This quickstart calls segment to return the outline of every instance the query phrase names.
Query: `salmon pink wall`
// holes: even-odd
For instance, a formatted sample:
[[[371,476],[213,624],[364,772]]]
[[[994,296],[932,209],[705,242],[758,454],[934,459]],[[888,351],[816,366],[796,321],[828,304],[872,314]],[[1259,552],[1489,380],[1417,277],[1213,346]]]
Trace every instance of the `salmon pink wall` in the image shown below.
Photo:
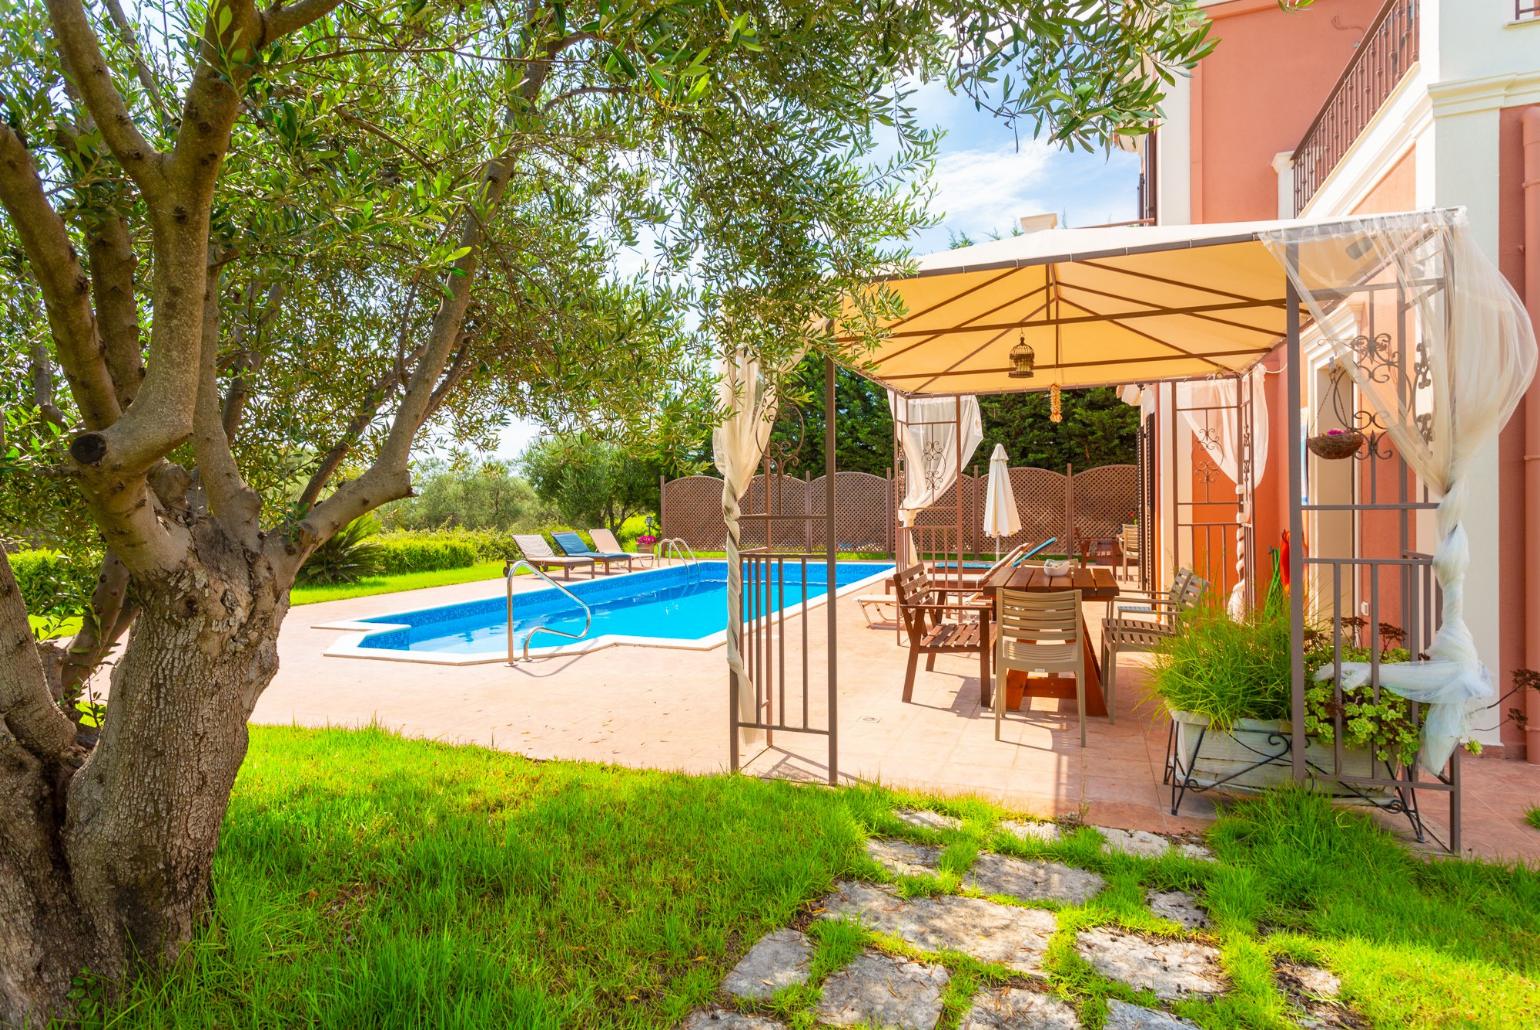
[[[1499,553],[1521,557],[1499,563],[1500,631],[1500,667],[1497,671],[1499,694],[1507,691],[1514,670],[1524,666],[1525,636],[1525,575],[1540,575],[1540,570],[1525,568],[1524,518],[1540,518],[1540,512],[1524,511],[1524,438],[1525,406],[1523,402],[1501,434],[1499,458]],[[1522,297],[1524,286],[1525,256],[1523,252],[1524,232],[1523,163],[1520,119],[1527,107],[1514,107],[1502,110],[1499,137],[1499,267]],[[1526,741],[1520,726],[1504,717],[1501,728],[1505,756],[1522,758]],[[1506,703],[1499,707],[1504,714],[1514,704]]]
[[[1207,8],[1217,46],[1194,73],[1192,95],[1192,222],[1213,222],[1277,217],[1277,178],[1270,164],[1275,154],[1295,149],[1354,52],[1355,46],[1382,5],[1382,0],[1319,0],[1307,10],[1282,11],[1276,0],[1237,0]]]

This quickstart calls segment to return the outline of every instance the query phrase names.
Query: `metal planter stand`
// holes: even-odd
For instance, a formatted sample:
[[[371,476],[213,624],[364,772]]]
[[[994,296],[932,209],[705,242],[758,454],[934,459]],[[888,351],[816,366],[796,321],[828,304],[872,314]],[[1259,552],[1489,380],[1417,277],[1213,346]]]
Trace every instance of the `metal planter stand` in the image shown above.
[[[1190,760],[1184,763],[1178,743],[1177,720],[1171,719],[1168,724],[1168,737],[1162,783],[1171,789],[1171,815],[1177,815],[1188,792],[1201,793],[1223,788],[1250,773],[1267,766],[1292,767],[1294,759],[1292,735],[1281,729],[1267,734],[1264,741],[1269,751],[1257,748],[1232,735],[1229,739],[1256,756],[1256,760],[1219,779],[1200,779],[1194,775],[1209,727],[1199,727]],[[1396,786],[1391,794],[1383,796],[1369,795],[1352,783],[1333,777],[1331,772],[1306,756],[1302,756],[1312,776],[1333,782],[1343,790],[1343,795],[1385,812],[1405,815],[1418,843],[1424,843],[1430,838],[1446,849],[1447,843],[1428,828],[1422,818],[1413,786],[1413,770],[1408,769],[1398,773],[1391,763],[1375,761],[1375,765],[1383,765],[1389,777],[1404,782],[1405,786]],[[1260,788],[1249,786],[1234,786],[1231,790],[1254,791]]]

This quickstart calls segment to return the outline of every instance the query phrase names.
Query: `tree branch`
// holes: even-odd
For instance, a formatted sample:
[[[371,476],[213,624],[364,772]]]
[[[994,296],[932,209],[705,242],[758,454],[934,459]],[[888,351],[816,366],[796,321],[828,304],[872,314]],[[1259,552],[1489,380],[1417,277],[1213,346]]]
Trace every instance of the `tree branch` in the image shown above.
[[[211,269],[203,305],[204,315],[197,402],[192,440],[199,476],[213,514],[231,536],[253,551],[258,549],[260,498],[245,482],[235,462],[224,427],[216,375],[216,365],[220,334],[221,306],[219,291],[220,275]]]
[[[0,718],[18,742],[37,758],[51,763],[63,755],[75,742],[75,727],[53,701],[28,619],[26,607],[4,551],[0,548]]]
[[[121,412],[103,355],[96,320],[90,302],[89,279],[76,258],[67,227],[47,200],[46,191],[31,156],[11,127],[0,121],[0,204],[8,212],[40,289],[62,367],[86,425],[97,429],[111,424]]]
[[[117,212],[108,210],[91,219],[86,229],[87,257],[104,356],[120,407],[127,408],[137,393],[145,373],[134,279],[137,260],[126,222]]]
[[[340,0],[304,0],[286,5],[279,1],[264,11],[262,16],[265,28],[264,41],[271,41],[298,30],[327,15],[340,4]]]
[[[105,5],[120,39],[134,63],[137,77],[149,100],[164,123],[169,120],[169,113],[154,74],[145,60],[136,32],[118,0],[105,0]]]
[[[237,326],[233,334],[238,348],[232,363],[233,374],[223,402],[221,420],[226,437],[232,441],[236,436],[250,390],[249,377],[259,371],[263,361],[262,352],[253,350],[253,344],[260,344],[260,338],[280,312],[284,289],[283,281],[277,281],[269,286],[264,306],[253,329],[244,322]],[[248,305],[255,288],[254,282],[248,288]],[[256,340],[250,338],[254,333]]]
[[[164,157],[141,134],[111,76],[97,36],[80,0],[45,0],[64,67],[107,144],[123,167],[152,203],[164,193],[165,184],[162,177]]]

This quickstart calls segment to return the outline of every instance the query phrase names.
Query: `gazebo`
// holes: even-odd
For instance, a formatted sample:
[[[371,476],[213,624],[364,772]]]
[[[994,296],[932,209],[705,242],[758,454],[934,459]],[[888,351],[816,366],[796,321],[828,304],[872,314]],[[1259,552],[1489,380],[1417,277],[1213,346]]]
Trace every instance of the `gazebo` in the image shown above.
[[[1416,818],[1417,792],[1431,789],[1450,798],[1451,849],[1459,848],[1459,758],[1469,708],[1491,694],[1490,681],[1462,615],[1468,554],[1463,519],[1471,458],[1494,439],[1535,373],[1536,343],[1521,302],[1471,236],[1460,209],[1332,220],[1048,230],[935,254],[870,287],[898,295],[906,314],[887,323],[881,343],[852,364],[894,396],[897,449],[909,462],[928,461],[927,477],[906,479],[906,503],[934,501],[955,478],[971,428],[968,405],[979,394],[1119,386],[1148,410],[1157,404],[1205,431],[1194,434],[1237,493],[1230,544],[1218,546],[1237,565],[1228,599],[1235,614],[1256,601],[1252,494],[1271,450],[1287,468],[1291,645],[1291,730],[1280,744],[1296,780],[1315,779],[1355,793],[1377,792]],[[730,595],[728,656],[733,768],[743,765],[746,750],[778,731],[827,734],[831,783],[838,776],[838,656],[832,602],[829,606],[825,725],[808,724],[810,675],[802,655],[801,721],[786,718],[800,706],[787,700],[787,618],[744,603],[751,590]],[[738,583],[769,582],[778,562],[823,560],[832,579],[837,544],[831,529],[836,496],[812,515],[782,515],[822,525],[823,552],[812,556],[737,549],[738,487],[759,461],[776,411],[774,378],[741,355],[724,376],[723,399],[733,416],[717,433],[732,574]],[[1423,748],[1416,764],[1369,775],[1344,767],[1340,727],[1343,691],[1392,692],[1415,701]],[[1361,436],[1374,487],[1313,497],[1321,455],[1306,445],[1307,427],[1313,436]],[[1372,628],[1394,612],[1414,660],[1394,665],[1343,660],[1341,640],[1350,638],[1362,611]],[[1305,694],[1311,677],[1331,682],[1339,726],[1332,761],[1308,761]],[[1168,541],[1184,531],[1198,550],[1199,506],[1157,505],[1151,499],[1141,521]],[[1332,415],[1305,412],[1304,397],[1320,392],[1304,359],[1306,346],[1327,356]],[[1258,376],[1265,361],[1283,380],[1282,419],[1260,418]],[[1305,639],[1315,632],[1337,642],[1331,666],[1306,668]],[[833,472],[833,362],[826,363],[826,466]],[[1395,538],[1390,551],[1366,547],[1361,527],[1369,521]],[[1355,528],[1327,548],[1321,526],[1334,518]],[[911,423],[941,425],[924,455],[925,432],[905,433]],[[950,457],[935,454],[937,437],[955,449]],[[1146,468],[1168,479],[1178,468]]]

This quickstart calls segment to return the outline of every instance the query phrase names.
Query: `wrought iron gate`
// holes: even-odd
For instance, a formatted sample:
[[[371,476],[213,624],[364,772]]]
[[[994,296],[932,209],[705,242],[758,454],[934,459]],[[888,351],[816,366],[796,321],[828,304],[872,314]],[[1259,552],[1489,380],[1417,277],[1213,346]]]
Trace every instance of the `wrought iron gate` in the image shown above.
[[[827,738],[827,781],[832,785],[838,782],[838,684],[836,602],[836,561],[839,545],[836,532],[837,480],[834,474],[836,420],[834,363],[825,359],[824,471],[821,498],[803,495],[792,511],[782,505],[784,472],[802,445],[801,431],[766,448],[758,510],[740,516],[744,528],[760,523],[763,546],[744,549],[738,557],[743,586],[737,618],[747,682],[729,670],[730,766],[736,772],[774,744],[777,733],[808,734]],[[807,585],[823,578],[824,645],[823,690],[818,689],[818,664],[811,659],[817,645],[816,604],[809,602]],[[785,405],[777,424],[803,426],[800,413],[793,405]],[[787,605],[789,569],[800,598]],[[744,691],[752,691],[752,717],[744,718]],[[823,543],[821,552],[811,545],[817,539]]]

